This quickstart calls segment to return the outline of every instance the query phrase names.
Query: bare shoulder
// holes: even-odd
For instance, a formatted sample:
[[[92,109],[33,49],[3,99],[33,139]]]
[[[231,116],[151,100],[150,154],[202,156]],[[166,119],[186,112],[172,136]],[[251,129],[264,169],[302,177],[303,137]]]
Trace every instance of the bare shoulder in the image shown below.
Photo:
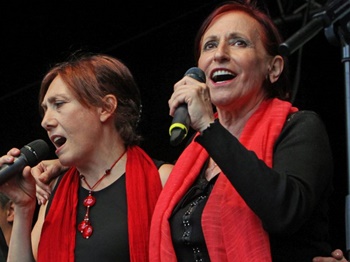
[[[174,165],[172,164],[164,164],[160,166],[159,171],[161,181],[162,183],[163,188],[172,170]]]

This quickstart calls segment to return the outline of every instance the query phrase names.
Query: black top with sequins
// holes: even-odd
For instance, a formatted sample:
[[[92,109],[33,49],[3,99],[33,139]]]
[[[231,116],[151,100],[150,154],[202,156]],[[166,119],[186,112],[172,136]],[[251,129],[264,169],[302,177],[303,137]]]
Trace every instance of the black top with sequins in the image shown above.
[[[218,176],[214,177],[209,183],[204,177],[205,170],[207,165],[206,165],[202,170],[201,174],[195,183],[183,198],[181,202],[176,206],[170,219],[171,231],[173,241],[178,261],[195,261],[199,262],[210,261],[203,234],[201,226],[196,222],[200,220],[201,216],[209,195]],[[193,260],[188,258],[192,256]]]
[[[267,167],[265,163],[257,158],[254,152],[248,150],[222,126],[217,122],[213,124],[201,135],[196,137],[196,141],[204,147],[251,209],[255,212],[262,222],[264,229],[269,233],[272,257],[274,262],[305,261],[311,261],[314,256],[329,256],[332,249],[329,243],[329,227],[328,223],[329,199],[333,190],[332,183],[333,166],[331,151],[325,127],[317,114],[310,111],[300,111],[291,116],[288,120],[277,140],[274,147],[273,169]],[[211,190],[209,185],[199,183],[193,185],[190,191],[196,192],[184,198],[174,211],[170,221],[175,251],[180,261],[209,261],[201,224],[201,214]]]

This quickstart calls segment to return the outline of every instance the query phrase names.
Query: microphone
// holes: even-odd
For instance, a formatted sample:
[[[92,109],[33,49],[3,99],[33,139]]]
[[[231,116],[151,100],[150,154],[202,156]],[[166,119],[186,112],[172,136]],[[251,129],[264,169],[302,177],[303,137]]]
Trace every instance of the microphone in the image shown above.
[[[188,113],[187,104],[185,103],[180,105],[176,108],[172,122],[172,123],[169,129],[170,139],[170,144],[174,146],[176,146],[182,142],[182,141],[187,135],[189,129],[190,123],[190,118]],[[205,83],[206,79],[205,75],[203,71],[197,67],[192,67],[186,71],[185,76],[189,76],[194,79],[203,83]]]
[[[19,157],[15,159],[14,163],[8,164],[4,164],[0,169],[0,185],[6,181],[12,177],[22,172],[26,165],[32,167],[36,165],[47,157],[49,153],[49,146],[44,140],[38,139],[26,145],[20,149],[21,153]]]

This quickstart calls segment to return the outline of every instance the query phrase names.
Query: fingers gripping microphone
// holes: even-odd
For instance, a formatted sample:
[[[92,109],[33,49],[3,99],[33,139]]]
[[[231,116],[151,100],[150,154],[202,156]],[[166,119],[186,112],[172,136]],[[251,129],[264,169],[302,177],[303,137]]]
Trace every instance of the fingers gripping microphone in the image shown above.
[[[170,126],[169,130],[170,138],[170,144],[174,146],[175,146],[181,143],[182,141],[187,135],[189,129],[190,123],[190,118],[188,113],[187,104],[183,104],[179,105],[175,111],[171,126]],[[206,80],[204,72],[200,69],[196,67],[192,67],[186,71],[185,76],[189,76],[194,79],[203,83],[205,83]]]
[[[19,157],[15,159],[15,161],[11,164],[4,164],[0,169],[0,184],[4,183],[7,180],[16,175],[21,173],[26,165],[32,167],[36,165],[41,161],[45,159],[49,153],[49,146],[44,140],[38,139],[28,144],[21,148],[21,153]]]

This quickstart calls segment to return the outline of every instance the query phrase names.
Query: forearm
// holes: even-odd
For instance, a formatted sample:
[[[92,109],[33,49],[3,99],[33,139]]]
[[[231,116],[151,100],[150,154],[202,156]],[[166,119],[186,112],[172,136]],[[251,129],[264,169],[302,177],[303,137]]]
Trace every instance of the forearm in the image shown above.
[[[35,209],[35,202],[34,202],[34,207],[15,207],[15,218],[13,224],[12,232],[9,247],[8,257],[7,261],[12,262],[30,262],[35,261],[33,256],[31,240],[31,234],[33,218]]]
[[[328,193],[332,171],[331,166],[330,151],[322,129],[317,119],[311,116],[311,125],[308,117],[297,122],[297,126],[292,126],[283,132],[275,148],[273,168],[268,167],[264,162],[257,157],[255,153],[246,149],[240,142],[218,123],[214,124],[200,136],[195,139],[204,146],[210,155],[216,162],[248,205],[259,217],[262,221],[266,230],[272,233],[283,233],[288,234],[293,232],[299,228],[311,214],[320,199]]]
[[[275,198],[274,190],[280,185],[284,183],[281,176],[276,173],[257,157],[255,153],[246,149],[239,141],[218,123],[214,123],[208,130],[204,131],[202,135],[196,138],[196,139],[208,152],[242,197],[251,209],[263,220],[265,220],[264,215],[270,213],[266,219],[271,219],[277,214],[271,214],[271,207],[281,200]]]

